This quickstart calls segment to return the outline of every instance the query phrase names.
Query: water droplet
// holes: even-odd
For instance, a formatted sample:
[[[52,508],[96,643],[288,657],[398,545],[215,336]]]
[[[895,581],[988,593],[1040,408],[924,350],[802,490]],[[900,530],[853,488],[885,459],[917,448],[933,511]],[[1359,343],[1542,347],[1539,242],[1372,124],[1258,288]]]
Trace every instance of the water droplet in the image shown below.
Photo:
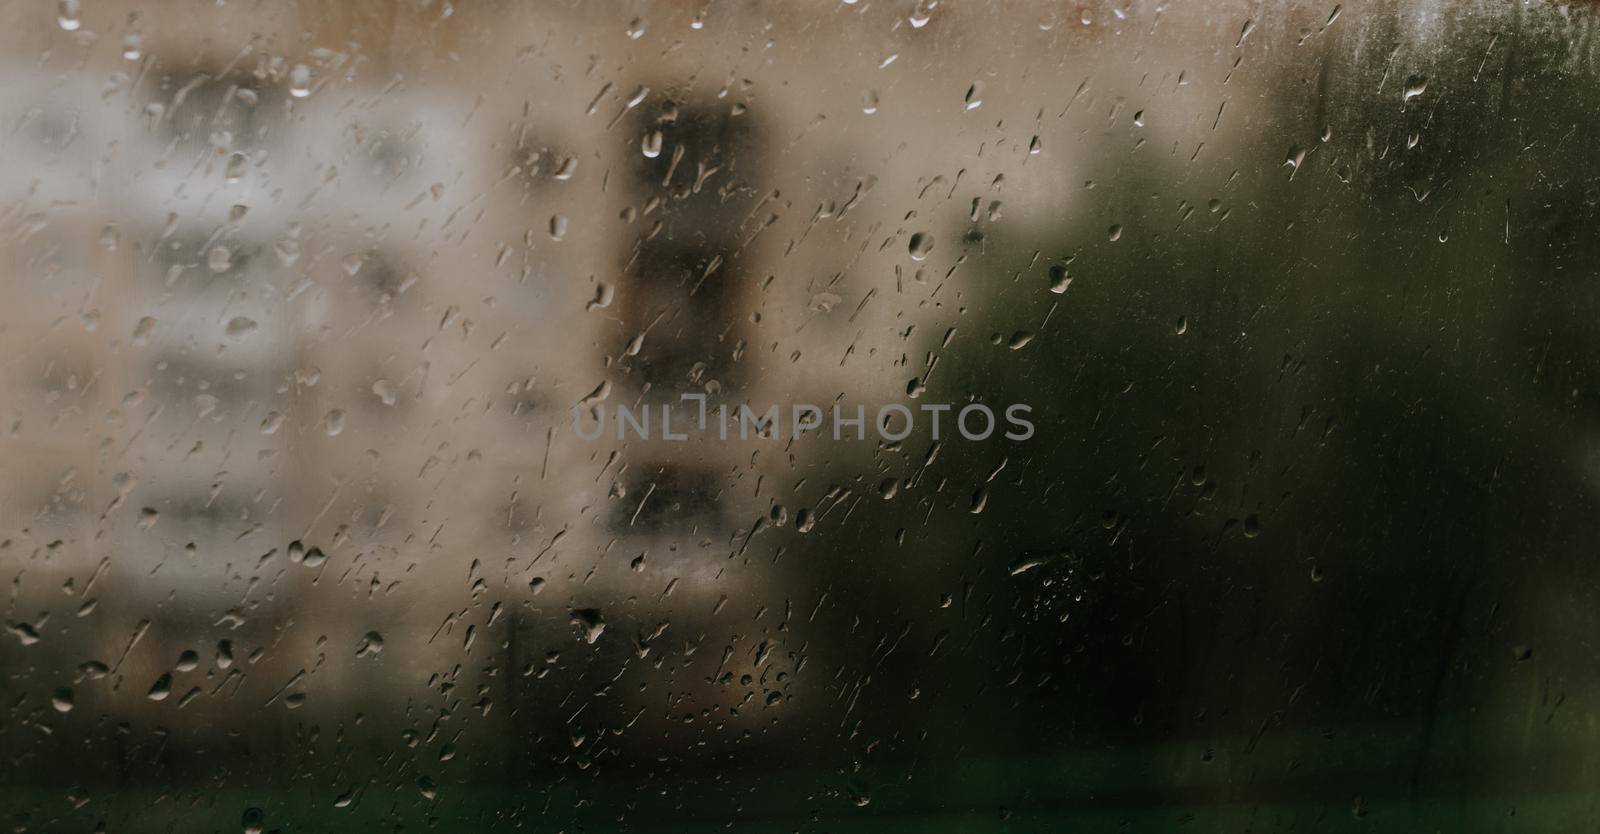
[[[919,0],[908,18],[913,28],[922,28],[929,22],[933,9],[937,7],[937,0]]]
[[[908,246],[909,253],[913,260],[920,261],[925,260],[933,248],[934,240],[932,235],[924,232],[918,232],[911,235]]]
[[[1113,224],[1108,229],[1108,240],[1112,242],[1118,241],[1122,235],[1123,230],[1121,224]]]
[[[1286,154],[1285,161],[1283,165],[1291,168],[1290,179],[1292,180],[1295,175],[1303,164],[1307,152],[1300,145],[1291,145]]]
[[[587,608],[589,609],[574,609],[570,613],[572,623],[584,629],[583,638],[587,644],[594,644],[605,631],[605,622],[599,609]]]
[[[819,292],[812,295],[809,305],[810,310],[821,312],[829,312],[842,301],[842,297],[834,293],[828,292]]]
[[[370,631],[365,634],[357,648],[356,657],[360,658],[382,654],[384,644],[382,635],[376,631]]]
[[[258,323],[254,320],[247,317],[240,316],[232,319],[226,324],[225,333],[228,338],[235,341],[240,341],[254,334],[258,328]]]
[[[264,827],[264,812],[258,808],[251,807],[245,810],[242,816],[241,823],[243,827],[244,834],[262,834]]]
[[[281,264],[286,267],[294,265],[298,260],[301,254],[300,244],[292,238],[282,238],[274,244],[274,251]]]
[[[58,713],[68,713],[74,708],[74,691],[69,687],[62,687],[55,690],[51,700],[52,706]]]
[[[648,27],[647,22],[640,18],[634,18],[628,25],[625,31],[628,38],[636,40],[642,37],[646,32]]]
[[[1065,265],[1055,264],[1050,267],[1048,272],[1050,284],[1049,288],[1052,293],[1063,294],[1073,281]]]
[[[1423,75],[1413,75],[1407,80],[1403,89],[1402,98],[1403,103],[1408,103],[1413,99],[1421,95],[1426,91],[1428,84],[1428,78]]]
[[[59,0],[58,7],[58,23],[61,29],[69,32],[78,30],[80,26],[80,5],[79,0]]]
[[[862,108],[864,113],[870,115],[876,113],[879,107],[879,94],[874,90],[867,90],[862,97]]]
[[[215,246],[210,249],[207,255],[207,266],[213,273],[222,273],[228,271],[232,265],[232,253],[226,246]]]
[[[171,673],[165,673],[160,676],[152,685],[147,693],[147,697],[153,701],[163,701],[170,695],[172,679]]]
[[[663,145],[663,134],[661,130],[655,129],[644,136],[641,142],[641,150],[644,157],[649,158],[655,158],[659,156]]]
[[[1253,19],[1247,19],[1243,25],[1236,41],[1235,48],[1239,48],[1253,31],[1257,25]]]
[[[312,73],[309,67],[302,63],[294,66],[291,70],[288,77],[290,94],[296,98],[306,98],[310,93]]]
[[[339,435],[344,430],[346,415],[341,409],[332,409],[326,413],[323,420],[326,433],[330,437]]]
[[[37,644],[40,640],[40,636],[35,627],[27,623],[9,623],[8,627],[12,634],[17,637],[22,646],[27,646]]]
[[[979,81],[975,81],[969,86],[964,99],[964,109],[969,111],[978,108],[982,103],[983,82]]]
[[[123,49],[122,54],[124,59],[130,61],[138,61],[142,56],[142,36],[138,33],[128,33],[123,40]]]
[[[548,233],[553,240],[560,241],[565,237],[568,227],[568,219],[565,215],[557,214],[550,217]]]

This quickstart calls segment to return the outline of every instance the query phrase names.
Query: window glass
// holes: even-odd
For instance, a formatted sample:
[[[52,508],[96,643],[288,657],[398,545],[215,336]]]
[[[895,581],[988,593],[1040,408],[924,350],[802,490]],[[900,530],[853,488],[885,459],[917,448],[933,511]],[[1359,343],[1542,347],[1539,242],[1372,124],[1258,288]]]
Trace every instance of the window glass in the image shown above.
[[[9,832],[340,831],[1575,831],[1595,825],[1600,611],[1600,239],[1596,11],[1593,3],[835,0],[582,3],[497,0],[25,0],[0,7],[0,462],[0,811]]]

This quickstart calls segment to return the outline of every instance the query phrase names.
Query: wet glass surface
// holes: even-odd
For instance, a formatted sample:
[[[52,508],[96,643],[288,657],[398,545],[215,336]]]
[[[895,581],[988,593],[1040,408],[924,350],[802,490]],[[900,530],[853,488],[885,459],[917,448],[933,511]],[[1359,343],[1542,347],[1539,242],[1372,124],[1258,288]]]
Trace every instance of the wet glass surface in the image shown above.
[[[709,2],[705,3],[11,1],[0,56],[0,462],[0,810],[9,832],[330,831],[1578,831],[1595,825],[1600,609],[1600,239],[1596,7],[1550,2],[1159,3]]]

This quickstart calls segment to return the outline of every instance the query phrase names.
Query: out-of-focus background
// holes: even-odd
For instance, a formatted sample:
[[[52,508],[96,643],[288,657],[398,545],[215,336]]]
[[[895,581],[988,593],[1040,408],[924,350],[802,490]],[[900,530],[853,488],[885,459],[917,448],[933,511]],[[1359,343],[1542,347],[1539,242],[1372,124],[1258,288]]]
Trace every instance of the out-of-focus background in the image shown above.
[[[1593,3],[1382,0],[1343,2],[513,2],[509,0],[9,0],[0,5],[0,564],[0,811],[9,832],[328,831],[1582,831],[1600,819],[1600,40]],[[718,405],[1032,404],[1033,438],[934,441],[925,423],[901,443],[793,437],[583,442],[570,432],[574,404],[657,406],[696,392]]]

